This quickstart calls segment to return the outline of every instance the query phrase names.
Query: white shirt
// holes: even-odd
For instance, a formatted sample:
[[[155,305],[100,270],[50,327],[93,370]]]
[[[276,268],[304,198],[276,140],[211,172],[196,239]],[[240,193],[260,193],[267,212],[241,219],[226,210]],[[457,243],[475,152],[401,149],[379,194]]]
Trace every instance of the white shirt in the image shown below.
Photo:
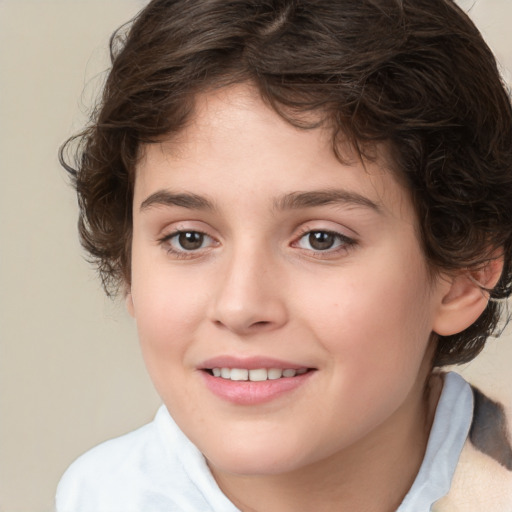
[[[135,431],[97,446],[76,460],[65,473],[58,486],[56,498],[56,512],[239,512],[218,487],[201,453],[186,437],[173,421],[166,408],[162,406],[158,411],[153,422]],[[457,373],[447,373],[436,412],[424,459],[414,483],[397,512],[428,512],[432,504],[447,493],[463,446],[470,428],[473,406],[473,398],[470,386]]]

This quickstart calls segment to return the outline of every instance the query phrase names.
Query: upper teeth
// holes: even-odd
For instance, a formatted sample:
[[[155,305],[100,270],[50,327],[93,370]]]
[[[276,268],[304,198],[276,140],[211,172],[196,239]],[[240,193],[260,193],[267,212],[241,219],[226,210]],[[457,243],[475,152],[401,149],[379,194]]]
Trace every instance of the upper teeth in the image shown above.
[[[283,377],[294,377],[294,376],[306,373],[307,369],[305,368],[297,369],[279,369],[275,368],[267,369],[263,368],[257,369],[223,368],[213,368],[212,372],[214,376],[235,381],[257,381],[274,380]]]

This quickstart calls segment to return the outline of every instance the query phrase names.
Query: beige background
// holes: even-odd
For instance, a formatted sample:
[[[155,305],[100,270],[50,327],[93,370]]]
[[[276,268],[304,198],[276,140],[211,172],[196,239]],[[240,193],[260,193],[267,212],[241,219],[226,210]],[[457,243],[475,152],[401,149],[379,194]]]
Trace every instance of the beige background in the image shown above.
[[[101,83],[102,72],[107,66],[107,41],[112,30],[135,13],[144,2],[137,0],[0,0],[0,385],[0,512],[45,512],[51,510],[54,489],[62,472],[75,457],[98,442],[130,430],[150,420],[159,402],[142,365],[133,326],[121,303],[117,304],[105,299],[93,272],[83,260],[75,232],[76,214],[75,199],[56,160],[56,151],[62,141],[80,128],[85,119],[83,113],[90,105]],[[512,69],[512,0],[460,0],[465,9],[474,4],[472,14],[505,68]],[[512,336],[508,334],[490,345],[485,353],[464,372],[492,394],[512,389]]]

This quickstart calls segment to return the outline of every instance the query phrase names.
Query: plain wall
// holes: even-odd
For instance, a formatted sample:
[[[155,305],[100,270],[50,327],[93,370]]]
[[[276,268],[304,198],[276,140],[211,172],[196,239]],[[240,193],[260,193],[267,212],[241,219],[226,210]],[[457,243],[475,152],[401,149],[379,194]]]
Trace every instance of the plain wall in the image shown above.
[[[98,91],[108,59],[107,43],[111,31],[138,11],[144,2],[133,0],[0,0],[0,392],[0,512],[45,512],[51,510],[54,491],[60,475],[74,458],[98,442],[128,431],[150,420],[160,403],[143,368],[132,321],[125,312],[123,302],[114,303],[105,298],[95,274],[85,261],[77,240],[75,197],[57,160],[57,149],[64,139],[79,129],[85,121],[84,114]],[[475,3],[471,13],[506,69],[512,69],[512,2],[508,0],[460,1],[466,9]],[[473,381],[492,394],[512,389],[512,338],[510,334],[490,343],[485,353],[462,371]]]

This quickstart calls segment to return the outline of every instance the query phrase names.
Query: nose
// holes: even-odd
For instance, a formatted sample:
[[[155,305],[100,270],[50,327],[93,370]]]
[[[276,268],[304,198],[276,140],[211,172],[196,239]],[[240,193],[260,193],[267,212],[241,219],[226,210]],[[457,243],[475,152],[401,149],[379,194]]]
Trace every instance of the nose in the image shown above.
[[[218,326],[240,335],[249,335],[261,332],[271,331],[281,327],[288,322],[288,312],[286,306],[286,295],[283,284],[284,277],[275,261],[261,251],[249,250],[235,252],[223,262],[223,268],[216,277],[217,285],[215,295],[212,302],[211,319]]]

